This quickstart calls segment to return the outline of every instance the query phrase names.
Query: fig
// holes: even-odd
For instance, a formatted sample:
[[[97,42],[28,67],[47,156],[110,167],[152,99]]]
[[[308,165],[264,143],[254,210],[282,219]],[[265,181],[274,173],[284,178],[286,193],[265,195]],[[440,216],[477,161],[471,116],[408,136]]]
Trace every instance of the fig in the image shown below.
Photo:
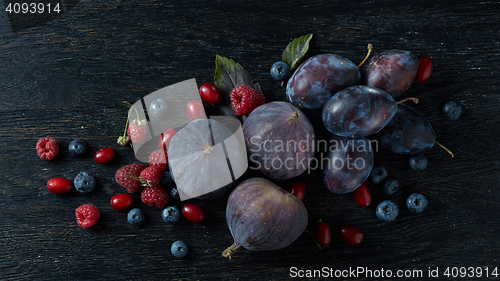
[[[289,100],[300,108],[304,108],[314,110],[321,109],[326,102],[337,92],[347,87],[355,85],[359,82],[361,76],[357,66],[351,61],[341,56],[333,54],[321,54],[312,57],[302,63],[296,70],[288,81],[286,89],[286,94]]]
[[[246,119],[243,124],[243,132],[248,155],[251,163],[255,165],[255,169],[261,170],[265,175],[275,179],[283,180],[292,178],[298,176],[308,169],[315,152],[315,135],[313,127],[306,116],[297,108],[293,105],[287,102],[275,101],[257,107]]]
[[[215,116],[210,119],[197,119],[191,122],[175,134],[171,139],[168,150],[169,162],[171,174],[177,186],[181,201],[192,198],[207,199],[213,199],[226,195],[236,186],[235,181],[246,171],[248,164],[243,136],[239,120],[226,116]]]
[[[231,193],[228,200],[226,211],[226,217],[229,229],[235,242],[223,252],[222,256],[230,258],[236,249],[243,247],[252,251],[279,250],[293,243],[305,230],[308,222],[308,216],[306,208],[300,199],[270,181],[263,178],[255,177],[247,180],[238,185]]]

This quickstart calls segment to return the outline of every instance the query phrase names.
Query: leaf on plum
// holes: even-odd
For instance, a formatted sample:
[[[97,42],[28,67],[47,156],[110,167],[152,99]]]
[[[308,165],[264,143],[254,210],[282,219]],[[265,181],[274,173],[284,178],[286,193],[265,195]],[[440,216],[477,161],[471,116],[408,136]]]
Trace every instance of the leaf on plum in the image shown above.
[[[313,34],[311,33],[295,39],[289,43],[283,52],[282,57],[282,61],[290,65],[290,70],[293,71],[298,65],[301,59],[304,57],[308,50],[310,41],[312,38]]]
[[[233,88],[240,85],[244,84],[261,92],[262,92],[260,84],[254,82],[248,71],[243,68],[240,64],[231,59],[218,55],[216,55],[216,67],[214,79],[214,83],[220,91],[222,95],[222,100],[219,106],[221,110],[225,115],[238,116],[232,109],[230,102],[230,94]]]

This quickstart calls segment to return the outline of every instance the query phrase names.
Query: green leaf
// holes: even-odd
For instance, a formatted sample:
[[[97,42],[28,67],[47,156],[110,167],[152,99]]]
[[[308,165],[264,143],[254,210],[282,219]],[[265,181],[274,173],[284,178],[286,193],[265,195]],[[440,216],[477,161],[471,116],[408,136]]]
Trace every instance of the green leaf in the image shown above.
[[[295,39],[289,43],[283,52],[282,57],[282,61],[290,65],[290,69],[293,70],[297,67],[301,59],[304,57],[308,50],[310,41],[312,38],[313,34],[311,33]]]
[[[262,92],[260,84],[254,82],[248,71],[243,68],[240,64],[231,59],[218,55],[216,55],[216,66],[214,79],[214,83],[218,88],[222,95],[222,100],[219,106],[222,112],[226,115],[235,116],[236,114],[232,109],[230,102],[230,94],[233,88],[240,85],[244,84],[261,92]]]

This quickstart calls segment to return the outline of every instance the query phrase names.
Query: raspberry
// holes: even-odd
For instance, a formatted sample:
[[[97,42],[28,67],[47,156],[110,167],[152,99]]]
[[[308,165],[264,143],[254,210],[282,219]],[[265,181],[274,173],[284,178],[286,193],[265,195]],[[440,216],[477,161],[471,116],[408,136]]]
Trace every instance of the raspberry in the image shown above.
[[[86,204],[79,206],[75,211],[77,223],[82,227],[87,228],[92,226],[96,224],[98,221],[100,217],[100,212],[98,208],[94,205],[90,204]]]
[[[131,140],[135,143],[140,143],[144,141],[147,135],[148,131],[146,120],[141,120],[135,119],[129,124],[127,133]]]
[[[124,166],[118,169],[115,175],[115,179],[118,184],[126,189],[130,193],[134,193],[139,190],[141,186],[140,182],[135,179],[139,177],[141,172],[147,167],[142,164],[135,163]]]
[[[141,199],[144,203],[150,205],[148,206],[155,207],[161,209],[165,208],[168,202],[169,197],[167,192],[163,187],[159,186],[149,186],[144,189],[141,193]]]
[[[157,186],[161,180],[162,176],[162,171],[158,168],[154,166],[150,166],[141,171],[140,175],[138,179],[143,186]]]
[[[231,105],[236,114],[241,115],[247,115],[251,113],[254,109],[266,102],[265,96],[261,92],[246,85],[240,85],[234,88],[233,88],[230,94]]]
[[[152,152],[149,157],[149,161],[148,162],[150,166],[153,166],[158,168],[163,172],[167,170],[168,164],[168,157],[167,152],[161,149],[159,149]]]
[[[52,160],[58,153],[59,151],[59,147],[58,142],[52,137],[48,136],[38,140],[36,145],[37,155],[42,159]]]

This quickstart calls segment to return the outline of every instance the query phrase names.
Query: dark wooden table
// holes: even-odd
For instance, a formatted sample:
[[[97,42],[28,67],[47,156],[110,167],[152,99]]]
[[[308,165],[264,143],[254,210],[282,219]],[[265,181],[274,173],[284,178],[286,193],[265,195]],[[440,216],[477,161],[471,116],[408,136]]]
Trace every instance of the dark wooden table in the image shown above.
[[[364,269],[377,276],[390,270],[394,274],[423,274],[407,280],[429,279],[429,270],[439,269],[439,277],[446,278],[445,269],[452,276],[465,269],[493,277],[500,274],[499,141],[500,83],[500,5],[498,1],[302,1],[125,1],[66,1],[65,12],[51,20],[41,17],[34,21],[20,15],[9,17],[4,8],[0,11],[0,109],[2,120],[0,132],[0,279],[5,280],[219,280],[275,280],[293,277],[298,270],[331,270],[335,274]],[[428,118],[437,133],[437,139],[456,154],[455,159],[437,147],[425,152],[430,164],[424,171],[414,172],[409,169],[407,156],[396,155],[382,148],[376,154],[376,161],[386,165],[391,176],[402,181],[403,188],[392,196],[384,195],[380,186],[368,183],[373,195],[373,204],[367,208],[358,207],[351,194],[336,195],[327,190],[318,170],[299,176],[308,185],[304,202],[309,214],[309,230],[320,217],[329,224],[333,232],[331,245],[320,251],[305,232],[290,246],[278,251],[254,252],[242,249],[230,260],[223,258],[220,253],[233,242],[225,220],[225,205],[227,197],[212,201],[193,200],[207,210],[208,217],[202,224],[183,220],[175,227],[162,221],[159,210],[144,205],[136,193],[134,206],[144,209],[147,219],[141,227],[134,227],[126,221],[126,211],[113,211],[109,202],[113,195],[124,191],[113,179],[118,167],[136,161],[131,148],[118,146],[115,139],[123,133],[127,109],[122,100],[133,102],[163,87],[195,77],[199,85],[213,81],[216,54],[232,58],[242,64],[261,85],[268,100],[285,100],[285,89],[270,77],[269,70],[291,39],[310,33],[314,34],[308,56],[330,52],[345,56],[357,64],[364,58],[368,42],[373,44],[376,52],[391,49],[410,50],[420,57],[427,56],[434,60],[434,72],[427,84],[414,83],[404,96],[417,96],[422,102],[414,106]],[[51,194],[46,187],[47,181],[56,175],[72,179],[81,171],[87,171],[96,177],[99,186],[88,195],[74,191],[65,195]],[[84,203],[96,204],[103,214],[98,224],[89,229],[80,228],[75,221],[74,209]],[[55,137],[62,148],[53,161],[40,160],[35,151],[36,140],[47,135]],[[391,199],[399,204],[401,211],[395,222],[385,223],[375,217],[375,206],[384,199]],[[343,224],[356,225],[366,235],[361,245],[352,246],[342,242],[337,233]],[[406,196],[418,191],[429,198],[429,207],[424,213],[413,216],[404,205]],[[68,144],[78,137],[89,143],[89,154],[81,159],[74,159],[67,151]],[[456,101],[463,106],[462,116],[456,121],[448,121],[441,112],[443,104],[450,100]],[[114,148],[118,154],[112,162],[102,165],[94,162],[93,154],[105,145]],[[169,251],[174,240],[184,240],[190,247],[189,255],[178,260]],[[328,137],[317,112],[306,111],[319,137]],[[209,115],[219,115],[217,107],[204,104]],[[366,274],[348,275],[356,280],[370,279]],[[285,188],[293,181],[274,181]]]

